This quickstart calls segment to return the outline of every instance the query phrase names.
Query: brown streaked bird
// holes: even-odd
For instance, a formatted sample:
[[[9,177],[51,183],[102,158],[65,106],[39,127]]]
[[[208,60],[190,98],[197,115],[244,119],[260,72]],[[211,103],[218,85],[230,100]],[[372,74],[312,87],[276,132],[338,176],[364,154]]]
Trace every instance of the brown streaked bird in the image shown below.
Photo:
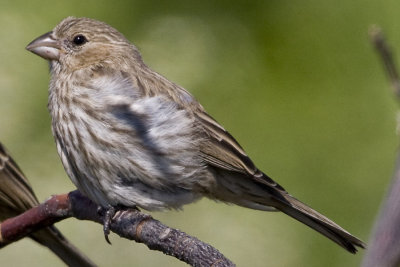
[[[3,221],[9,218],[14,217],[40,204],[39,203],[27,179],[18,166],[8,153],[3,145],[0,142],[0,221]],[[92,261],[83,254],[64,237],[56,227],[52,226],[38,231],[32,234],[30,237],[40,244],[47,247],[69,266],[84,266],[91,267],[96,266]]]
[[[107,239],[110,220],[119,206],[144,208],[148,210],[174,209],[205,196],[212,199],[235,204],[248,208],[269,211],[281,211],[319,232],[352,253],[357,251],[356,246],[364,248],[364,243],[332,221],[288,194],[285,189],[257,168],[234,138],[217,122],[211,117],[189,92],[149,68],[143,61],[138,49],[119,32],[105,23],[93,19],[68,17],[56,26],[54,30],[39,37],[28,45],[27,49],[49,61],[51,70],[48,107],[52,118],[52,130],[63,165],[70,178],[81,192],[108,211],[104,223],[104,230]]]

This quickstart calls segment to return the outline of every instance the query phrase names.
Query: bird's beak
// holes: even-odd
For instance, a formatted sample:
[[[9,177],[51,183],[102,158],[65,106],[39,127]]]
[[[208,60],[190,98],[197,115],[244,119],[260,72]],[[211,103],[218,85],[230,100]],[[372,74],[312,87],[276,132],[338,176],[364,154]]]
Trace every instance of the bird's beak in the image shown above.
[[[27,45],[26,49],[29,51],[47,60],[58,60],[60,55],[60,51],[61,47],[59,42],[54,38],[52,32],[48,32],[48,33],[42,35],[37,38]]]

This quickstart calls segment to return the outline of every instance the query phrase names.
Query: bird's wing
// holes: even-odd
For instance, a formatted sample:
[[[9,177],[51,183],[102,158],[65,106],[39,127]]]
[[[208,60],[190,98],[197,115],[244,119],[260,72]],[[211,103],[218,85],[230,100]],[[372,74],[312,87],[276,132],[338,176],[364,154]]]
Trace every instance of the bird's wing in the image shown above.
[[[198,119],[201,123],[208,136],[201,149],[202,156],[208,164],[219,168],[235,172],[243,173],[243,179],[249,178],[262,185],[274,196],[271,198],[265,198],[265,205],[269,206],[274,203],[272,206],[321,233],[353,254],[357,251],[356,246],[365,248],[365,244],[335,223],[290,195],[278,184],[269,177],[257,169],[254,164],[246,154],[237,142],[228,132],[206,113],[198,113]]]
[[[208,137],[205,142],[203,142],[200,149],[201,155],[205,161],[212,166],[230,171],[242,173],[258,182],[277,188],[284,191],[282,187],[258,169],[239,144],[224,128],[209,115],[205,112],[197,112],[196,117],[201,124]]]

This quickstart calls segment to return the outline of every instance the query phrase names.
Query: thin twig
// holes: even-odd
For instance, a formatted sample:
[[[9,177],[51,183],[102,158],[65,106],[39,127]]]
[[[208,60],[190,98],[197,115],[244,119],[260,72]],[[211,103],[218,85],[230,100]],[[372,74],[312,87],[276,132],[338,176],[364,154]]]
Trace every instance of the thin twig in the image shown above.
[[[112,221],[111,226],[111,231],[125,238],[138,242],[143,243],[153,250],[157,250],[174,257],[193,266],[207,266],[220,267],[235,266],[232,262],[223,256],[218,250],[194,237],[190,236],[179,230],[171,228],[154,219],[149,215],[134,209],[125,209],[117,212]],[[59,221],[70,217],[74,217],[81,220],[89,220],[102,224],[103,220],[103,214],[98,213],[98,206],[92,202],[78,191],[74,191],[67,194],[54,196],[38,206],[16,217],[8,219],[0,224],[0,247],[3,247],[24,237],[39,229],[53,224]]]

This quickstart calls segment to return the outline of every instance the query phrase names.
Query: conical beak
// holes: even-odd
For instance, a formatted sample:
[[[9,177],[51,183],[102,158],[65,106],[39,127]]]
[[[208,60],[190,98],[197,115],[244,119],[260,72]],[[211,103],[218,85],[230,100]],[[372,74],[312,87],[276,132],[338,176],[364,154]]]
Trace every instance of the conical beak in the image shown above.
[[[61,47],[59,42],[53,37],[52,32],[49,32],[37,38],[27,45],[26,49],[29,51],[47,60],[58,60],[60,55],[60,51]]]

